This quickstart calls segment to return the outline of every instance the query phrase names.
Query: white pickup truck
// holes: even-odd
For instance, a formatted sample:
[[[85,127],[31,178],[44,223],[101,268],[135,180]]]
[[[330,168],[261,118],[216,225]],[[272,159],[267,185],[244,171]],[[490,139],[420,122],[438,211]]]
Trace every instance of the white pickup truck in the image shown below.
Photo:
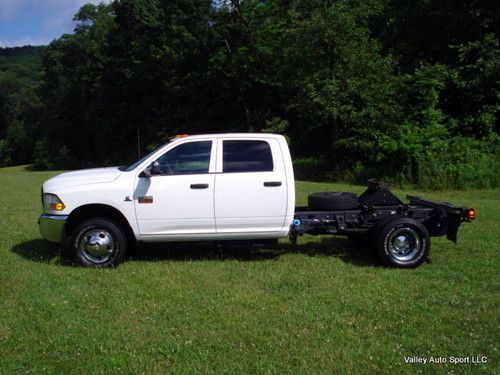
[[[39,220],[41,234],[49,241],[60,243],[70,251],[78,264],[93,267],[106,267],[118,265],[124,258],[128,247],[138,242],[257,240],[289,237],[294,243],[301,234],[335,234],[346,235],[355,241],[374,239],[380,257],[389,265],[401,267],[416,267],[426,259],[430,249],[429,235],[446,235],[455,242],[459,223],[474,219],[474,210],[426,201],[416,197],[410,197],[410,204],[405,204],[389,192],[385,185],[374,181],[360,198],[351,193],[326,192],[310,194],[308,207],[295,208],[295,184],[291,156],[284,136],[271,134],[215,134],[178,137],[129,166],[83,170],[63,173],[45,182],[42,188],[43,213]]]

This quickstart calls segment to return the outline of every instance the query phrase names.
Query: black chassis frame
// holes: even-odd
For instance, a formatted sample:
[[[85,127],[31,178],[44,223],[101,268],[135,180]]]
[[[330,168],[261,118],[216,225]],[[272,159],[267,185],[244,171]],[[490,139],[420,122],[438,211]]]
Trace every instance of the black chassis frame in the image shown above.
[[[406,195],[410,203],[395,205],[368,205],[360,204],[357,209],[332,211],[319,211],[311,210],[307,207],[296,207],[295,212],[294,223],[292,224],[289,237],[292,242],[296,241],[297,237],[306,234],[316,235],[329,234],[345,235],[366,234],[375,234],[373,230],[381,220],[393,215],[403,215],[420,222],[426,227],[429,232],[430,236],[441,236],[446,235],[449,240],[456,243],[458,230],[462,222],[470,222],[468,215],[469,208],[456,207],[448,203],[438,203],[426,200],[416,196]]]

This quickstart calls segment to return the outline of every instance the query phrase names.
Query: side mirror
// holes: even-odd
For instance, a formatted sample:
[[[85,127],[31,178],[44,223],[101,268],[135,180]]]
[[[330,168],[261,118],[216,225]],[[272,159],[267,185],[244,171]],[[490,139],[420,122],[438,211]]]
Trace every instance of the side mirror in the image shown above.
[[[158,161],[154,161],[151,165],[150,167],[150,171],[151,175],[161,175],[162,173],[162,169],[161,171],[160,165]]]
[[[153,175],[161,175],[161,169],[159,164],[157,161],[153,161],[140,175],[140,177],[150,178]]]

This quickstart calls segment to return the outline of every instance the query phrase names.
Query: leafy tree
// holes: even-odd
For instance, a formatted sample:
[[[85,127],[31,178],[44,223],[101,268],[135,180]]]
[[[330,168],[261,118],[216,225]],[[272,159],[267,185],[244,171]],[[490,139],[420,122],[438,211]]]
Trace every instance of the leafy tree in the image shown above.
[[[500,107],[499,101],[500,95],[500,57],[499,42],[495,35],[489,33],[482,39],[455,47],[458,51],[458,63],[451,71],[448,87],[443,105],[444,112],[450,114],[449,125],[450,131],[454,134],[492,141],[496,140],[499,130],[498,115]]]
[[[0,49],[0,165],[8,165],[14,163],[27,163],[32,160],[31,155],[34,136],[33,132],[36,125],[36,120],[27,122],[26,119],[33,114],[33,108],[37,105],[38,99],[34,92],[42,80],[41,56],[43,52],[43,47],[17,47]]]
[[[0,51],[0,162],[5,164],[33,161],[41,168],[72,167],[123,163],[137,158],[139,153],[158,145],[172,134],[232,131],[270,131],[286,134],[297,163],[297,175],[361,180],[372,176],[429,187],[496,186],[498,163],[498,14],[493,1],[444,2],[387,0],[220,0],[117,0],[105,5],[86,4],[76,13],[74,33],[61,36],[44,49],[41,67],[41,50],[25,49]]]

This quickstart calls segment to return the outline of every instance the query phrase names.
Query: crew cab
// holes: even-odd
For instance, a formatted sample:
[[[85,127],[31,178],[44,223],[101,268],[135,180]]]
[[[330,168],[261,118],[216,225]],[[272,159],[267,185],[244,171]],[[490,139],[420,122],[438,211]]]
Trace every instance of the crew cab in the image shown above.
[[[462,222],[473,220],[475,213],[473,209],[431,202],[412,196],[408,205],[402,202],[390,192],[385,184],[372,180],[367,191],[359,197],[351,193],[322,192],[310,194],[308,207],[295,207],[295,183],[291,156],[285,137],[276,134],[240,133],[177,137],[129,166],[91,169],[62,173],[46,181],[42,187],[43,214],[39,218],[41,235],[49,241],[60,243],[70,251],[78,264],[91,267],[104,267],[115,266],[123,260],[129,247],[138,242],[263,240],[289,237],[293,243],[303,234],[332,234],[345,235],[355,241],[373,242],[382,260],[393,267],[417,267],[427,258],[430,248],[430,236],[446,235],[455,242],[458,228]]]

